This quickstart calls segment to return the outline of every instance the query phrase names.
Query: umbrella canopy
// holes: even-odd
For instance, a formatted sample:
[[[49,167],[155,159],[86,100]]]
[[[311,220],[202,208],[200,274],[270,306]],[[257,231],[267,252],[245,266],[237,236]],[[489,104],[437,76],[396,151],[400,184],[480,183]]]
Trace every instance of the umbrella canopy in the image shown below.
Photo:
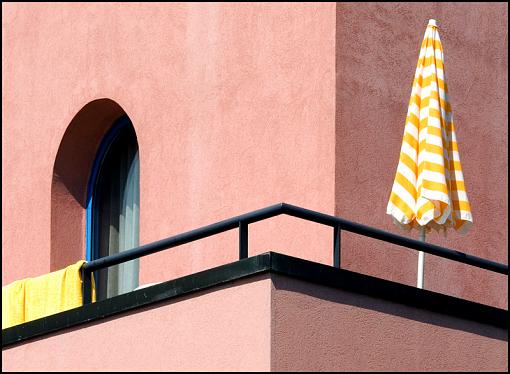
[[[426,230],[452,227],[461,232],[466,232],[472,222],[472,216],[464,182],[459,156],[459,152],[445,77],[443,50],[435,20],[430,20],[425,33],[420,52],[411,93],[397,171],[387,208],[387,214],[391,215],[395,223],[404,228],[422,227]]]

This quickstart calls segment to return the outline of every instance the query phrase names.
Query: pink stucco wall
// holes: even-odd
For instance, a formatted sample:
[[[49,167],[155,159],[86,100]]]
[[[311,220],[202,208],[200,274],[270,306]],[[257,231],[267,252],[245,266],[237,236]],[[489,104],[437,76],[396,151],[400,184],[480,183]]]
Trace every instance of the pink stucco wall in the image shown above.
[[[440,37],[444,48],[446,77],[457,130],[461,163],[475,222],[466,236],[450,231],[447,236],[433,232],[425,238],[429,242],[502,263],[508,263],[508,3],[449,3],[430,2],[424,3],[337,3],[336,58],[337,105],[336,114],[336,174],[335,211],[337,215],[378,228],[418,239],[416,231],[409,234],[397,228],[385,212],[396,171],[409,99],[420,47],[428,19],[438,20]],[[426,254],[424,288],[508,309],[508,277]],[[416,285],[417,252],[346,233],[343,238],[342,263],[348,269],[412,285]]]
[[[204,371],[486,371],[506,371],[508,367],[508,330],[434,313],[272,274],[266,274],[235,282],[115,317],[70,329],[2,350],[2,371]]]
[[[402,234],[384,213],[395,170],[416,59],[428,18],[438,19],[445,52],[447,77],[458,131],[461,158],[475,221],[472,231],[463,237],[451,232],[446,239],[432,233],[426,240],[500,262],[507,262],[508,230],[508,48],[508,9],[505,4],[317,3],[275,4],[118,3],[52,4],[2,3],[2,285],[27,277],[40,275],[84,257],[84,191],[94,151],[115,114],[127,113],[136,131],[140,150],[141,176],[140,239],[143,244],[271,204],[284,201]],[[475,346],[475,354],[464,362],[481,365],[502,360],[500,336],[492,330],[430,315],[418,320],[408,317],[415,312],[364,300],[377,310],[364,311],[300,293],[276,290],[276,313],[287,314],[272,334],[282,348],[272,353],[276,368],[287,368],[304,353],[298,339],[316,338],[324,344],[313,348],[327,350],[329,343],[349,343],[350,331],[334,329],[339,320],[372,333],[357,336],[353,348],[376,336],[376,357],[397,354],[391,348],[402,336],[411,348],[420,346],[424,336],[432,343],[418,361],[426,365],[435,351],[446,368],[457,368],[443,352],[454,352],[454,343]],[[211,326],[210,310],[218,311],[218,328],[226,328],[232,341],[223,341],[219,330],[197,342],[209,355],[210,367],[268,370],[268,330],[257,331],[258,347],[231,346],[241,338],[240,321],[228,316],[245,308],[254,322],[266,321],[268,281],[263,280],[243,290],[235,287],[113,319],[4,351],[22,365],[27,356],[61,352],[45,364],[60,364],[64,370],[77,369],[64,358],[80,353],[74,341],[95,343],[97,335],[113,345],[132,338],[126,328],[146,328],[157,333],[155,343],[144,352],[144,361],[152,362],[162,343],[174,345],[170,335],[162,335],[158,322],[191,327],[193,334],[179,329],[191,345],[195,333],[202,339],[200,327]],[[280,217],[250,226],[250,255],[270,250],[331,264],[332,230],[292,218]],[[238,233],[234,231],[141,259],[141,284],[169,279],[237,259]],[[509,305],[507,278],[427,256],[425,288],[505,308]],[[349,269],[409,284],[415,284],[416,253],[344,233],[342,239],[342,265]],[[121,361],[110,361],[111,370],[120,362],[134,363],[135,356],[130,348],[114,352]],[[326,351],[318,351],[308,366],[331,365]],[[222,363],[219,355],[232,348],[240,366]],[[319,318],[320,329],[306,325],[296,333],[290,326]],[[68,131],[88,137],[82,141],[67,142]],[[163,363],[180,367],[179,356],[171,356]],[[91,107],[99,98],[112,105]],[[413,364],[404,357],[401,366],[412,370]],[[378,367],[376,358],[363,361],[370,367]],[[237,308],[222,301],[238,300]],[[456,327],[452,333],[437,326]],[[251,367],[240,365],[247,356]],[[385,341],[381,331],[393,333]],[[183,356],[187,363],[194,358],[187,353]],[[337,346],[345,356],[350,350]]]
[[[98,322],[70,329],[2,351],[2,371],[184,371],[270,371],[270,330],[271,280],[267,274],[190,295]]]
[[[508,330],[465,320],[352,293],[316,285],[282,276],[273,275],[271,366],[271,371],[403,371],[445,371],[508,371]]]
[[[143,244],[272,204],[284,201],[333,214],[334,205],[334,150],[335,82],[334,78],[335,4],[199,4],[195,3],[151,4],[132,3],[70,4],[19,4],[3,4],[2,157],[3,168],[2,285],[18,279],[42,274],[84,256],[84,212],[82,200],[88,159],[84,158],[76,178],[64,183],[55,183],[53,176],[55,161],[66,131],[79,112],[94,100],[106,98],[118,104],[131,119],[138,137],[141,167],[140,239]],[[166,253],[161,253],[142,259],[141,283],[165,280],[235,260],[237,256],[237,232],[232,232]],[[250,232],[250,254],[276,250],[330,264],[331,231],[294,219],[278,218],[269,223],[256,224]],[[105,113],[99,112],[82,123],[81,133],[91,133],[89,127],[102,125]],[[74,156],[71,151],[64,169],[73,169]],[[62,196],[57,204],[51,202],[52,190]],[[60,252],[63,256],[56,260],[50,255]],[[83,147],[74,144],[77,152],[85,152]]]
[[[397,163],[405,115],[420,42],[428,18],[437,18],[445,51],[447,76],[458,132],[462,164],[475,220],[472,231],[463,237],[451,232],[446,239],[432,233],[426,240],[500,262],[507,262],[508,231],[507,26],[508,13],[506,4],[358,4],[354,3],[246,4],[193,3],[157,4],[34,4],[2,4],[2,124],[2,284],[45,273],[84,257],[84,207],[80,197],[89,172],[85,158],[77,178],[63,184],[55,183],[56,160],[65,135],[80,111],[98,99],[108,98],[130,116],[138,136],[141,165],[140,241],[144,244],[258,208],[284,201],[405,235],[392,225],[385,209]],[[332,230],[292,218],[280,217],[250,227],[250,254],[272,250],[331,264]],[[237,232],[233,232],[141,259],[141,283],[163,281],[237,259]],[[506,308],[508,304],[507,278],[427,255],[425,279],[426,288]],[[349,269],[414,285],[417,258],[414,252],[344,233],[342,239],[342,265]],[[81,132],[100,134],[108,113],[98,111],[97,116],[81,122]],[[86,147],[77,143],[76,152],[87,152],[90,161],[99,136]]]

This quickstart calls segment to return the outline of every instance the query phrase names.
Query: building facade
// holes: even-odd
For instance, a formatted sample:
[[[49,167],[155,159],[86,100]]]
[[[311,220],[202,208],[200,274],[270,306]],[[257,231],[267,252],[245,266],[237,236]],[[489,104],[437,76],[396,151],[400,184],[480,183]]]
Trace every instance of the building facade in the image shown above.
[[[426,241],[500,263],[508,263],[508,6],[504,3],[297,3],[293,4],[149,3],[46,4],[2,3],[2,193],[2,285],[54,271],[92,255],[88,252],[90,181],[102,142],[119,118],[128,118],[136,135],[139,175],[138,244],[143,245],[282,201],[413,238],[395,227],[385,212],[398,160],[411,86],[419,50],[428,19],[438,19],[445,56],[445,66],[464,173],[475,224],[466,235],[431,233]],[[347,311],[342,304],[347,299],[322,288],[267,274],[249,281],[235,279],[236,286],[185,296],[160,308],[145,309],[64,332],[3,349],[3,369],[12,370],[38,367],[29,359],[68,346],[68,357],[86,354],[68,341],[79,339],[89,341],[110,336],[115,347],[110,360],[97,357],[92,366],[77,366],[56,354],[41,369],[128,369],[133,353],[119,343],[145,334],[141,330],[122,336],[136,324],[155,332],[169,313],[177,323],[171,326],[182,345],[163,334],[143,349],[142,362],[154,362],[155,347],[169,341],[179,358],[167,358],[150,367],[154,370],[221,369],[225,370],[342,369],[428,368],[465,369],[452,355],[471,367],[504,370],[508,367],[508,328],[472,326],[462,320],[445,322],[443,317],[422,312],[419,305],[400,307],[374,299],[348,302]],[[238,232],[234,230],[138,259],[138,285],[165,282],[238,261]],[[330,228],[283,215],[249,225],[249,257],[272,251],[324,265],[332,265],[333,239]],[[504,310],[508,309],[508,277],[437,257],[426,255],[425,290]],[[381,322],[374,350],[368,346],[365,358],[343,350],[344,366],[336,366],[328,355],[315,355],[317,363],[299,366],[298,351],[288,349],[306,329],[291,334],[293,325],[316,326],[308,332],[314,337],[343,320],[325,316],[317,326],[309,324],[315,313],[342,313],[362,321],[354,329],[362,347],[363,326],[372,326],[370,316]],[[416,284],[417,251],[342,232],[341,269],[408,286]],[[395,344],[402,332],[411,330],[416,334],[403,340],[412,343],[416,366],[382,345]],[[189,348],[204,329],[208,336],[195,352],[210,352],[202,368]],[[449,354],[416,351],[426,336],[430,344]],[[462,342],[480,348],[474,356],[453,349]],[[342,334],[337,330],[322,341],[324,353]],[[212,331],[207,312],[214,310],[216,330]],[[223,300],[238,300],[236,307],[223,305]],[[219,360],[226,351],[232,352],[229,360]],[[253,310],[241,300],[253,300]],[[428,367],[435,357],[440,366]],[[383,340],[393,330],[391,343]],[[220,332],[229,331],[225,342]],[[456,330],[451,336],[444,328]],[[232,315],[246,314],[242,320]],[[419,319],[408,316],[423,313]]]

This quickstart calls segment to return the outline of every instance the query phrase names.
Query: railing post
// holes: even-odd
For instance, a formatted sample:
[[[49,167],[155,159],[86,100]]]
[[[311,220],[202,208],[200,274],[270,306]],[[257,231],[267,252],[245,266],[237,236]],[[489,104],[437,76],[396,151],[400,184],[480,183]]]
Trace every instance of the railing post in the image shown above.
[[[83,305],[90,304],[92,301],[92,287],[91,276],[91,272],[87,271],[83,266],[82,268],[82,295]]]
[[[248,224],[244,222],[240,221],[239,224],[239,258],[240,260],[248,257]]]
[[[333,241],[334,245],[333,262],[333,266],[337,268],[340,268],[340,254],[341,234],[341,230],[339,225],[335,225],[334,228],[334,239]]]

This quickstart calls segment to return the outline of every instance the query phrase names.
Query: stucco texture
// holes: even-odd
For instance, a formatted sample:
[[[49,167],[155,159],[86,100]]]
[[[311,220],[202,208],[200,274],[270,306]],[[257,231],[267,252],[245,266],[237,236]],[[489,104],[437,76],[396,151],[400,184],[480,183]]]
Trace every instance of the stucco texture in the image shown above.
[[[263,274],[153,305],[131,312],[78,326],[12,346],[2,350],[2,370],[9,371],[200,371],[386,371],[508,371],[508,330],[423,310],[274,274]]]
[[[272,336],[271,371],[300,371],[309,372],[332,371],[369,371],[398,372],[508,371],[508,331],[503,329],[394,303],[374,298],[321,286],[274,274],[272,278]]]
[[[465,236],[450,230],[446,237],[433,231],[425,241],[498,262],[508,264],[508,3],[426,3],[337,3],[336,60],[336,162],[335,213],[342,217],[398,234],[418,239],[418,232],[407,233],[394,226],[386,208],[397,166],[411,89],[421,43],[429,19],[437,19],[444,51],[446,76],[457,134],[461,162],[475,223]],[[424,288],[508,309],[508,277],[426,254]],[[416,286],[417,252],[346,233],[342,239],[342,264],[348,269]]]
[[[270,354],[271,280],[269,276],[263,275],[244,281],[240,281],[162,303],[83,326],[79,326],[19,345],[2,351],[2,370],[9,371],[154,371],[270,371]]]
[[[140,153],[140,245],[283,201],[334,214],[334,134],[335,96],[334,63],[335,4],[309,4],[131,3],[44,4],[3,3],[2,8],[3,92],[2,162],[3,168],[2,285],[22,278],[39,275],[85,256],[85,208],[83,198],[94,154],[111,113],[108,108],[95,108],[92,114],[81,116],[99,99],[110,100],[129,116],[136,131]],[[170,279],[238,259],[237,230],[141,259],[140,284]],[[250,254],[275,250],[331,264],[332,231],[297,219],[281,217],[250,227]],[[75,178],[61,178],[56,171],[72,172]],[[89,134],[84,146],[76,134]]]
[[[84,196],[92,161],[102,136],[116,115],[127,113],[136,131],[140,153],[140,244],[145,244],[230,217],[283,201],[405,235],[393,225],[385,210],[397,164],[409,96],[420,45],[428,18],[437,18],[445,53],[447,78],[458,134],[461,159],[475,222],[467,236],[449,233],[447,239],[432,233],[427,241],[500,262],[507,262],[508,230],[507,5],[490,3],[390,3],[208,4],[186,3],[88,3],[79,5],[60,3],[2,3],[2,180],[2,285],[23,278],[40,275],[85,257]],[[272,250],[332,265],[332,229],[292,218],[280,217],[250,226],[249,255]],[[238,259],[238,233],[233,231],[141,259],[140,284],[167,280]],[[507,277],[426,255],[425,288],[505,308],[508,303]],[[342,267],[408,284],[415,284],[417,252],[342,233]],[[99,102],[113,105],[94,106]]]

